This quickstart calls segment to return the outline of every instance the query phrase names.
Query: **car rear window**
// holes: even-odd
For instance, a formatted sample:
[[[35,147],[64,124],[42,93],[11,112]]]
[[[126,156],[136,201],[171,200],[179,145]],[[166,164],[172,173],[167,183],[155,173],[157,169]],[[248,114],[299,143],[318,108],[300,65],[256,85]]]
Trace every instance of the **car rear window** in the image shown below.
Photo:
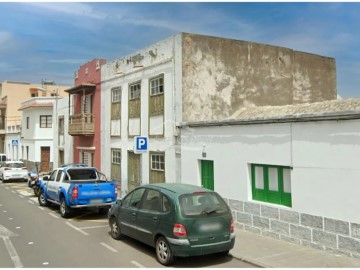
[[[20,168],[25,167],[24,163],[9,163],[5,165],[6,167],[13,168]]]
[[[179,199],[180,203],[181,212],[184,217],[199,217],[211,215],[223,215],[229,213],[229,209],[227,205],[220,195],[214,192],[197,192],[199,193],[194,193],[182,195]]]
[[[72,169],[67,171],[69,175],[71,180],[93,180],[97,179],[97,175],[95,170],[93,169]]]

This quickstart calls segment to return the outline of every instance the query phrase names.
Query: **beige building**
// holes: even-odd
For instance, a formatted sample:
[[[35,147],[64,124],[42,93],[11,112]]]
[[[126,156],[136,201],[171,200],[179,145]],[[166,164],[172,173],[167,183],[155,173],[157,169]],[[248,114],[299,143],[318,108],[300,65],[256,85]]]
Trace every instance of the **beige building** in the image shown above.
[[[61,86],[53,83],[33,84],[25,82],[19,82],[5,81],[0,84],[0,153],[6,153],[9,160],[10,159],[20,159],[22,155],[20,152],[21,138],[21,113],[19,110],[22,102],[33,97],[39,97],[54,96],[58,93],[59,96],[64,96],[68,95],[63,91],[69,87],[67,86]]]

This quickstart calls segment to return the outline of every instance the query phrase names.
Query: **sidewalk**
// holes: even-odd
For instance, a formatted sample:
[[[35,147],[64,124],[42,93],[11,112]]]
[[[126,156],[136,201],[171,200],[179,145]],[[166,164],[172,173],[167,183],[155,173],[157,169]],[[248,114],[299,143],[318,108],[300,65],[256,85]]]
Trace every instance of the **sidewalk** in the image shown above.
[[[302,246],[262,236],[235,228],[236,238],[234,248],[229,252],[233,257],[260,267],[275,268],[360,268],[360,259],[348,257],[349,256],[335,254],[328,251],[322,251],[314,248]]]

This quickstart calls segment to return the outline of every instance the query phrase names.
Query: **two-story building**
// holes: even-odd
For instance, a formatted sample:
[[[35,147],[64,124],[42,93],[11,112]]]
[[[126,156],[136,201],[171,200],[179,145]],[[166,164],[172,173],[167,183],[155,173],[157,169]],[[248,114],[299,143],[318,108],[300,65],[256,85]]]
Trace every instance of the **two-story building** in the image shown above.
[[[103,138],[102,153],[102,170],[121,183],[121,188],[123,193],[142,183],[169,182],[184,182],[181,175],[182,163],[179,131],[177,124],[181,122],[219,120],[229,118],[241,108],[270,105],[274,106],[312,102],[336,99],[336,83],[335,60],[331,58],[300,52],[285,48],[250,42],[184,33],[180,33],[167,39],[107,64],[102,67],[101,129]],[[135,154],[134,149],[134,138],[139,135],[149,137],[148,151],[142,154]]]
[[[90,166],[94,166],[101,170],[102,164],[102,151],[101,147],[103,138],[103,130],[101,130],[101,122],[108,121],[103,116],[100,110],[101,106],[101,66],[107,62],[103,59],[95,59],[81,66],[75,73],[75,87],[65,90],[69,94],[68,119],[68,134],[72,136],[73,148],[71,152],[73,155],[72,160],[76,163],[83,163]]]

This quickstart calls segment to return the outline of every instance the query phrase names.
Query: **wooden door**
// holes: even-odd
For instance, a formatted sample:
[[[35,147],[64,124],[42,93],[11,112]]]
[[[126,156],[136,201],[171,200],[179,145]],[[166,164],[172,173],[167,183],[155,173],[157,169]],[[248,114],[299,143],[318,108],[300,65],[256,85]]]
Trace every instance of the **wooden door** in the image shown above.
[[[141,181],[140,166],[140,157],[141,155],[129,151],[128,154],[128,191],[130,191],[135,188],[135,187],[140,186]]]
[[[40,171],[43,172],[49,172],[50,170],[50,147],[41,147],[41,164]]]

